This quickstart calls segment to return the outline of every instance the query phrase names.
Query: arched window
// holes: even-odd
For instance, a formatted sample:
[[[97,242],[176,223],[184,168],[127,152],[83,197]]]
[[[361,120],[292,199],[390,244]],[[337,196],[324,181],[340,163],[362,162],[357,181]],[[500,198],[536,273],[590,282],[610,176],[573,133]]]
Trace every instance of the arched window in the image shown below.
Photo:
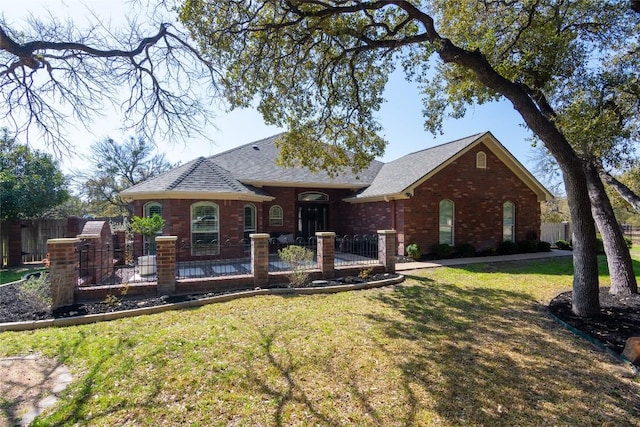
[[[477,153],[476,158],[476,167],[480,169],[485,169],[487,166],[487,157],[485,153],[486,152],[481,151]]]
[[[515,241],[515,206],[513,202],[508,201],[503,204],[503,241]]]
[[[244,230],[245,234],[250,233],[255,233],[256,229],[256,209],[255,205],[251,204],[244,204]]]
[[[283,224],[283,211],[282,207],[278,205],[273,205],[269,210],[269,225],[272,226],[282,226]]]
[[[454,203],[450,200],[442,200],[439,205],[439,243],[442,244],[454,245]]]
[[[162,216],[162,206],[160,203],[153,201],[155,202],[149,202],[144,205],[143,212],[143,216],[146,217],[150,217],[155,214]]]
[[[191,249],[192,255],[214,255],[219,253],[219,208],[215,203],[209,202],[198,202],[191,205]]]
[[[298,200],[301,201],[327,201],[330,199],[329,198],[328,194],[319,192],[303,192],[298,195]]]

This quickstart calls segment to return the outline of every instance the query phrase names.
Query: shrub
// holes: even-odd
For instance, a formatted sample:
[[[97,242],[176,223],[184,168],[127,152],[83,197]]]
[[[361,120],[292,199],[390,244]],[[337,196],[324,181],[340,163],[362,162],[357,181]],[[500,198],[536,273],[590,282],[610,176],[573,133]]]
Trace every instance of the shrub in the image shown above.
[[[522,240],[517,242],[516,241],[517,247],[517,252],[520,253],[531,253],[536,252],[537,247],[537,243],[536,241],[528,240]]]
[[[302,246],[290,245],[278,251],[280,258],[289,265],[291,270],[288,275],[291,284],[295,287],[302,287],[307,283],[309,276],[309,265],[313,260],[314,252]]]
[[[539,252],[550,252],[551,250],[551,243],[544,241],[538,241],[536,251]]]
[[[565,240],[557,240],[555,244],[558,249],[565,250],[571,250],[572,248],[571,244]]]
[[[476,251],[475,247],[470,243],[464,243],[462,244],[461,244],[457,247],[456,252],[459,256],[464,257],[472,257],[475,255]]]
[[[632,239],[628,237],[625,236],[624,239],[626,244],[629,250],[630,249],[631,249],[633,245]]]
[[[29,300],[41,310],[47,310],[51,308],[52,301],[50,285],[48,274],[44,272],[38,276],[32,276],[21,284],[19,288],[19,297],[24,300]]]
[[[452,251],[452,247],[450,245],[446,244],[439,244],[432,246],[431,251],[434,256],[436,259],[440,259],[445,258],[451,255]]]
[[[500,255],[509,255],[518,253],[518,245],[516,242],[510,241],[503,241],[498,245],[497,252]]]
[[[419,245],[418,245],[414,243],[409,245],[406,248],[407,255],[411,258],[415,260],[419,260],[421,257],[421,251]]]

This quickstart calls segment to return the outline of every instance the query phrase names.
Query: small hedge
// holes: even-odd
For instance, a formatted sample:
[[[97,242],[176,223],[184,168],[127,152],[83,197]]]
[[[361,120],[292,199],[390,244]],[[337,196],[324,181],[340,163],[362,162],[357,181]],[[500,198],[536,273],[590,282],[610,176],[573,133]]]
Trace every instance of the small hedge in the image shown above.
[[[555,244],[558,249],[565,250],[571,250],[572,248],[571,244],[568,242],[564,240],[559,240],[555,242]]]
[[[512,241],[503,241],[498,245],[497,252],[498,255],[510,255],[518,253],[519,248],[517,243]]]
[[[455,251],[458,256],[463,257],[471,257],[475,256],[476,252],[476,250],[474,246],[470,243],[464,243],[457,246]]]
[[[452,248],[450,245],[446,244],[436,244],[431,247],[431,252],[435,259],[441,259],[449,257],[452,253]]]

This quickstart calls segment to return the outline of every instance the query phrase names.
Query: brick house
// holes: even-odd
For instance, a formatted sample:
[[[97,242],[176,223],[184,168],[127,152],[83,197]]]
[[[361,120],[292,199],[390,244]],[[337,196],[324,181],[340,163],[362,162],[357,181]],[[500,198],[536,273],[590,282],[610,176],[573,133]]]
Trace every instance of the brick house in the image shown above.
[[[504,240],[520,240],[536,238],[540,235],[540,202],[553,197],[505,148],[489,131],[413,153],[388,163],[375,161],[357,175],[347,171],[334,178],[323,172],[314,173],[304,168],[283,168],[276,164],[278,153],[275,143],[278,135],[238,147],[207,158],[201,157],[126,190],[120,195],[132,204],[137,216],[160,213],[166,221],[163,234],[179,236],[177,240],[190,243],[181,257],[197,259],[221,242],[245,239],[251,233],[268,233],[284,242],[300,237],[312,236],[318,231],[334,231],[337,235],[372,234],[381,229],[397,230],[398,254],[405,253],[405,245],[417,243],[426,253],[432,245],[440,243],[455,245],[470,243],[478,249],[495,247]]]

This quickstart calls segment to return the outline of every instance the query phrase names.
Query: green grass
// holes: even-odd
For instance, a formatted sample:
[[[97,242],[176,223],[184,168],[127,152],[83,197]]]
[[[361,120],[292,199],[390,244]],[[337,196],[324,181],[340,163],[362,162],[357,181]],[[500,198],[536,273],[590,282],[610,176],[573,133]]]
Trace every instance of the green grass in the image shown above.
[[[24,275],[28,273],[40,271],[45,270],[40,263],[38,266],[25,266],[0,270],[0,284],[10,283],[16,281],[21,280]]]
[[[542,303],[571,286],[571,258],[483,265],[415,271],[402,286],[330,295],[295,297],[257,297],[193,309],[76,327],[0,334],[0,356],[40,353],[71,367],[75,380],[52,411],[35,425],[155,425],[374,426],[482,425],[486,426],[541,425],[637,425],[639,401],[638,387],[613,360],[558,326],[545,313]]]

